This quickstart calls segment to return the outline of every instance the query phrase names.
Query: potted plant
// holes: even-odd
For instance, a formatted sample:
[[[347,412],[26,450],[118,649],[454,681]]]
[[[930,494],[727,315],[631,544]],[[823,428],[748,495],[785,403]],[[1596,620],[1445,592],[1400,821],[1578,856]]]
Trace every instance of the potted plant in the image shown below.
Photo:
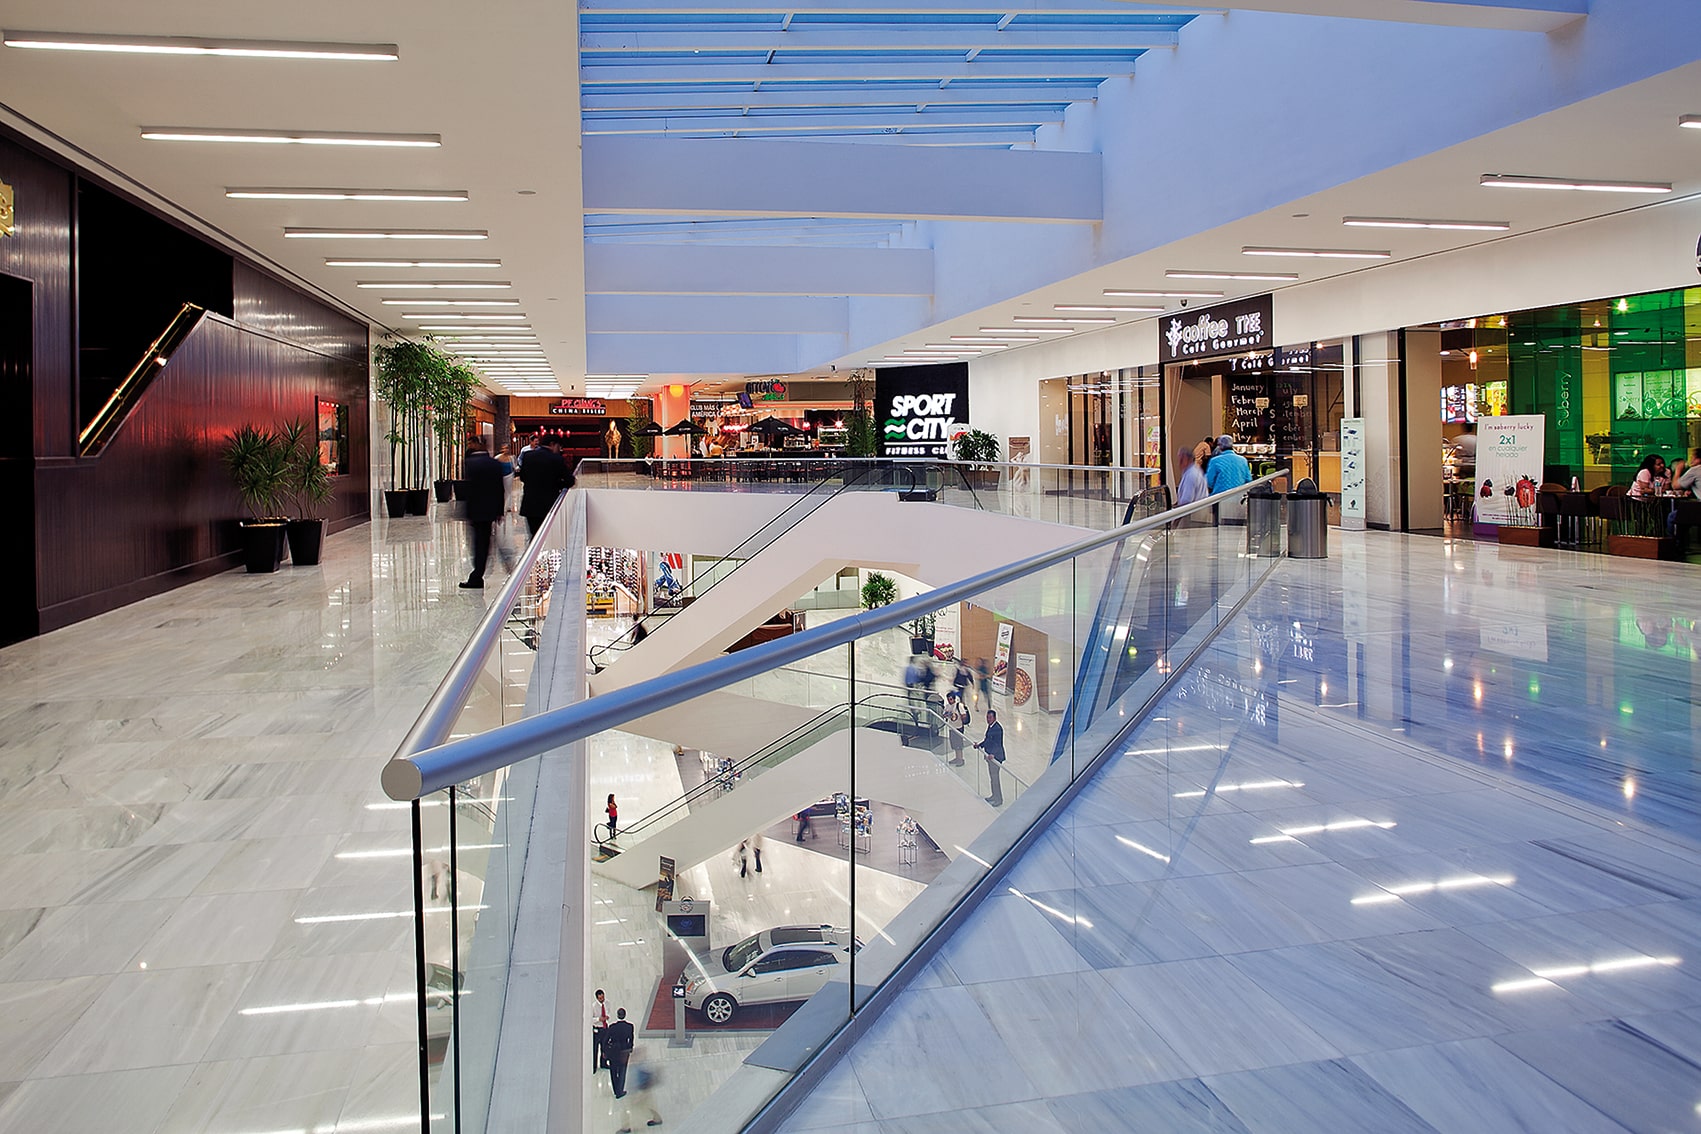
[[[298,566],[309,566],[319,564],[324,534],[324,521],[318,513],[333,494],[331,478],[320,458],[316,431],[301,419],[294,419],[283,426],[277,434],[286,454],[286,470],[282,495],[293,505],[295,516],[287,522],[287,539],[291,561]]]
[[[971,428],[957,435],[953,443],[953,452],[956,460],[970,465],[971,483],[977,488],[997,488],[1000,471],[994,467],[1001,459],[1000,442],[994,434]]]
[[[932,655],[935,629],[935,616],[930,614],[920,616],[906,625],[910,636],[911,654]]]
[[[436,441],[437,470],[439,475],[433,482],[436,501],[445,503],[459,494],[461,464],[465,447],[463,435],[466,424],[466,408],[478,383],[475,375],[470,369],[444,357],[442,366],[433,373],[430,400],[431,428]]]
[[[386,508],[392,518],[406,513],[425,515],[431,493],[426,484],[430,452],[428,446],[432,417],[432,395],[442,387],[442,375],[455,364],[431,343],[400,340],[378,346],[374,351],[374,392],[388,407],[389,422],[385,437],[390,446],[391,487],[385,493]]]
[[[1602,517],[1608,520],[1607,550],[1610,554],[1633,558],[1679,560],[1678,540],[1666,534],[1667,502],[1659,499],[1645,501],[1615,494],[1602,497],[1600,504]]]
[[[249,573],[268,573],[277,571],[283,557],[288,520],[280,515],[280,502],[285,490],[288,456],[279,434],[246,423],[231,435],[222,454],[243,503],[251,517],[242,523],[245,567]]]
[[[654,437],[641,434],[640,429],[651,421],[650,402],[635,399],[630,402],[626,433],[631,440],[634,459],[642,460],[650,457],[654,450]]]
[[[895,602],[898,596],[895,582],[891,577],[880,572],[869,572],[861,588],[860,594],[863,608],[872,609]]]

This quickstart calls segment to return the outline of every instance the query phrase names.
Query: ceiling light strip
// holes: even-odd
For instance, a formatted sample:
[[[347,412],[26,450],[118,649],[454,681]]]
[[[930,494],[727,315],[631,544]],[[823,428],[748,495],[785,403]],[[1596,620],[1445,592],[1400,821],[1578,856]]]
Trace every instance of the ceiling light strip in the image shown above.
[[[480,290],[507,289],[512,287],[511,281],[471,281],[427,280],[425,281],[357,281],[355,287],[362,289],[407,290],[469,289]]]
[[[1159,306],[1086,304],[1054,304],[1054,310],[1065,312],[1161,313],[1166,308]]]
[[[6,30],[0,36],[8,47],[43,50],[172,55],[310,59],[352,61],[394,61],[399,58],[397,46],[392,44],[256,40],[179,36],[141,36],[86,33]]]
[[[1371,260],[1391,258],[1392,254],[1389,250],[1273,247],[1263,246],[1245,246],[1242,250],[1242,255],[1269,257]]]
[[[141,137],[146,140],[221,142],[251,144],[288,144],[338,146],[406,148],[436,148],[441,146],[441,136],[436,134],[405,134],[321,131],[257,130],[249,129],[148,126],[141,129]]]
[[[1166,278],[1175,279],[1222,280],[1233,281],[1274,282],[1297,282],[1301,277],[1296,273],[1265,273],[1218,271],[1186,269],[1171,269],[1166,271]]]
[[[1582,179],[1529,175],[1483,174],[1478,183],[1485,187],[1630,193],[1635,194],[1665,194],[1674,191],[1670,183]]]
[[[1103,295],[1112,298],[1157,298],[1220,299],[1226,294],[1220,291],[1156,289],[1146,290],[1124,289],[1103,289]],[[1170,276],[1175,279],[1176,273],[1171,271]]]
[[[421,229],[320,228],[307,228],[285,227],[284,237],[294,239],[352,239],[483,240],[488,239],[488,232],[483,230]]]
[[[1018,336],[1071,334],[1075,333],[1072,329],[1065,327],[1028,326],[1024,327],[983,327],[979,328],[981,335],[1013,335]]]
[[[467,202],[470,198],[467,190],[415,190],[391,189],[248,187],[226,187],[225,197],[233,199],[272,200],[317,200],[391,202]]]
[[[324,262],[326,267],[382,268],[491,269],[499,268],[503,265],[501,259],[433,259],[429,260],[326,258]]]
[[[1116,319],[1112,317],[1076,317],[1030,316],[1018,315],[1012,317],[1012,322],[1054,325],[1080,324],[1085,325],[1108,325],[1116,323]]]
[[[1501,232],[1511,230],[1510,222],[1403,218],[1355,217],[1343,217],[1343,226],[1371,228]]]
[[[520,301],[512,299],[425,299],[412,297],[392,298],[380,299],[381,305],[429,307],[519,307]]]

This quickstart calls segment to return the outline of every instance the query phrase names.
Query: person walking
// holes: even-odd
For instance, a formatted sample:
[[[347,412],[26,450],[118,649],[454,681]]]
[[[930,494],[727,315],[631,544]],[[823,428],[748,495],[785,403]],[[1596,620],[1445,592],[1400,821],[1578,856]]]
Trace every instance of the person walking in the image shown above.
[[[749,845],[747,840],[741,840],[732,855],[732,860],[738,868],[740,878],[746,878],[748,874]]]
[[[990,704],[990,687],[991,671],[984,657],[978,657],[975,666],[978,686],[978,699]]]
[[[634,1027],[626,1018],[627,1012],[623,1007],[617,1010],[617,1020],[607,1028],[604,1040],[604,1048],[609,1067],[614,1097],[620,1099],[625,1097],[628,1065],[634,1045]]]
[[[754,861],[754,869],[756,873],[762,873],[763,869],[762,862],[762,854],[763,836],[759,832],[751,836],[749,842]]]
[[[647,1127],[663,1126],[663,1120],[653,1101],[652,1091],[659,1079],[659,1073],[648,1066],[646,1060],[631,1070],[632,1100],[626,1105],[624,1123],[616,1134],[631,1134],[633,1123],[632,1114],[642,1108],[648,1111]]]
[[[1244,457],[1234,450],[1234,440],[1231,435],[1225,434],[1218,438],[1216,451],[1210,459],[1205,471],[1206,482],[1211,494],[1218,494],[1249,483],[1252,478],[1249,464]]]
[[[793,815],[797,823],[795,842],[802,843],[807,833],[811,839],[815,838],[813,831],[809,809],[807,808]]]
[[[1179,507],[1206,498],[1210,493],[1205,474],[1200,469],[1195,459],[1193,450],[1183,447],[1176,452],[1176,467],[1179,474],[1174,506]]]
[[[523,485],[520,512],[527,522],[529,537],[534,537],[559,495],[571,487],[572,482],[564,459],[559,451],[560,439],[553,437],[524,454],[518,474]]]
[[[965,729],[970,718],[968,709],[960,694],[954,691],[948,696],[945,717],[948,728],[948,735],[952,756],[949,762],[952,766],[964,766],[966,762],[964,756],[966,741]]]
[[[595,990],[591,1014],[592,1040],[591,1059],[593,1075],[599,1070],[610,1068],[605,1049],[605,1041],[610,1023],[608,1007],[604,990],[599,988]]]
[[[483,439],[475,437],[468,441],[464,470],[466,482],[465,496],[466,516],[472,539],[472,569],[468,578],[457,585],[463,589],[483,589],[484,575],[491,548],[494,526],[502,518],[505,507],[502,464],[488,453]],[[508,557],[504,548],[504,561]]]
[[[975,748],[982,751],[988,767],[991,790],[991,795],[984,800],[996,808],[1003,805],[1000,768],[1006,759],[1003,738],[1003,730],[994,711],[988,710],[986,714],[986,730],[982,741],[976,744]]]
[[[609,831],[609,839],[612,840],[618,837],[618,808],[614,793],[608,793],[605,810],[607,817],[607,824]]]

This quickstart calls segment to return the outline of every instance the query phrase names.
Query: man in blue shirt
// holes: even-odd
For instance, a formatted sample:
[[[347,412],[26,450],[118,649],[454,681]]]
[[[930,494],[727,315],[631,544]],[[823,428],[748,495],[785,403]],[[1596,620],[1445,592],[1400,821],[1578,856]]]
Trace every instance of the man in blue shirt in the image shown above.
[[[1207,466],[1205,474],[1207,485],[1213,495],[1250,483],[1252,478],[1249,463],[1233,449],[1234,441],[1231,435],[1224,434],[1218,438],[1217,447]]]

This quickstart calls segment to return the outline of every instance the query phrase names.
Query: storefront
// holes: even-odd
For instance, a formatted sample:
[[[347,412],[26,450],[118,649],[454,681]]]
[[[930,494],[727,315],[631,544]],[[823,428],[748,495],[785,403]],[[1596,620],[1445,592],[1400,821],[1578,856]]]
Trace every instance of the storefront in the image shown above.
[[[563,454],[572,468],[582,459],[608,457],[611,426],[620,438],[614,452],[621,458],[633,458],[631,413],[636,405],[647,420],[652,412],[647,399],[547,398],[514,398],[510,402],[510,415],[515,436],[529,439],[536,436],[561,437]]]
[[[793,455],[842,455],[847,437],[845,419],[852,406],[852,390],[849,381],[763,379],[747,381],[731,401],[720,406],[718,424],[713,420],[703,423],[720,431],[719,439],[726,455],[778,452]]]
[[[1041,382],[1042,423],[1051,426],[1042,431],[1036,460],[1051,464],[1162,468],[1161,383],[1158,367],[1129,367],[1049,380]]]

